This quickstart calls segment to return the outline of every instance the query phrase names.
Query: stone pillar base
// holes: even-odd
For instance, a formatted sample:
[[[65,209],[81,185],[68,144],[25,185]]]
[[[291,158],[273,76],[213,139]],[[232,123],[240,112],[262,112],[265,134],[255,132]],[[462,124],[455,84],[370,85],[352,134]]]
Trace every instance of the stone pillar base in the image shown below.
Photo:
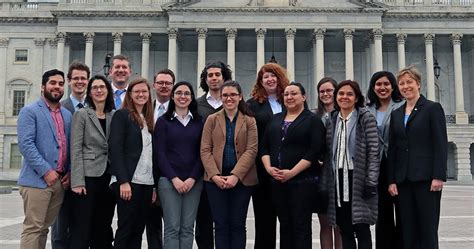
[[[467,113],[465,112],[456,112],[455,115],[455,120],[456,124],[468,124],[469,122],[469,118]]]

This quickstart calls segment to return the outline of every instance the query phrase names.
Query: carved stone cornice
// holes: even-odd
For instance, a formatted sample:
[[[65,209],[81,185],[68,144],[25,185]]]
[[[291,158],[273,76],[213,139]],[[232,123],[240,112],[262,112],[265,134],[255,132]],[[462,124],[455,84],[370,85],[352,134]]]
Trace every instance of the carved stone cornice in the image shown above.
[[[179,35],[179,31],[178,28],[168,28],[168,39],[177,39]]]
[[[436,19],[440,18],[455,19],[461,19],[472,18],[474,17],[474,13],[470,12],[466,11],[468,12],[401,12],[403,13],[397,12],[386,12],[383,17],[386,18],[390,18],[411,19]]]
[[[407,34],[403,33],[397,33],[396,36],[398,45],[399,44],[405,44],[407,36]]]
[[[435,37],[435,34],[429,33],[425,33],[424,36],[425,44],[433,44],[433,41]]]
[[[90,32],[84,32],[83,35],[86,43],[92,43],[94,42],[95,34],[96,33]]]
[[[34,44],[39,47],[43,47],[46,43],[46,39],[44,38],[37,38],[33,39]]]
[[[52,48],[56,48],[57,46],[58,41],[57,40],[56,38],[48,38],[47,41],[50,47]]]
[[[206,39],[207,35],[207,28],[197,28],[196,31],[198,34],[198,39]]]
[[[285,31],[285,35],[287,40],[294,40],[296,32],[296,29],[294,28],[286,28]]]
[[[140,36],[142,40],[142,43],[150,43],[150,42],[152,35],[151,33],[147,32],[142,32],[144,33],[140,33]]]
[[[266,29],[262,28],[257,28],[255,29],[257,40],[264,39],[265,39]]]
[[[65,43],[67,38],[67,34],[64,32],[56,32],[55,34],[55,38],[57,42]]]
[[[9,39],[10,38],[0,38],[0,47],[8,47]]]
[[[343,31],[345,39],[346,40],[352,40],[353,38],[353,33],[356,31],[353,29],[344,29]]]
[[[371,32],[374,40],[382,40],[383,36],[383,30],[381,29],[373,29]]]
[[[173,6],[169,8],[165,8],[165,12],[192,12],[207,13],[205,12],[214,13],[383,13],[387,9],[363,8],[354,8],[346,7],[348,8],[341,7],[337,8],[325,7],[306,7],[308,6],[300,7],[283,8],[275,7],[245,7],[237,8],[233,7],[221,8],[186,8]]]
[[[326,29],[324,28],[316,28],[318,29],[314,29],[313,33],[312,33],[314,41],[315,40],[323,40],[326,32]]]
[[[114,43],[121,43],[123,35],[123,33],[121,32],[116,32],[112,33],[112,38]]]
[[[58,10],[54,11],[50,11],[55,18],[62,17],[83,17],[87,18],[94,17],[160,17],[167,16],[166,12],[160,11],[135,11],[131,10],[123,11],[90,11],[72,10],[74,11]]]
[[[463,36],[463,34],[459,33],[455,33],[451,35],[450,38],[453,45],[461,45]]]
[[[0,17],[0,23],[33,23],[37,24],[38,23],[57,24],[57,19],[52,17]]]
[[[237,33],[238,32],[236,28],[226,28],[225,32],[226,30],[227,39],[236,39]]]

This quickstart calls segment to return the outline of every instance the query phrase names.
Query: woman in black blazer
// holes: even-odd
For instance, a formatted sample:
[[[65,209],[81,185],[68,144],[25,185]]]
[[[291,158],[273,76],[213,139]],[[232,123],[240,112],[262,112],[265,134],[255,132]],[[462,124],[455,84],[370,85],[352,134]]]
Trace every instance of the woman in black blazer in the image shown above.
[[[318,159],[322,156],[324,145],[324,139],[325,129],[320,118],[305,108],[306,95],[303,86],[299,83],[292,83],[284,90],[284,103],[287,111],[274,115],[267,127],[262,142],[261,152],[263,165],[271,178],[272,199],[280,222],[280,249],[301,249],[311,248],[312,244],[311,233],[312,206],[308,204],[314,196],[313,192],[316,181],[315,167],[319,166]]]
[[[251,98],[247,102],[248,106],[255,116],[258,133],[259,148],[261,147],[261,143],[265,129],[274,114],[280,113],[285,108],[283,104],[283,91],[289,83],[285,70],[279,65],[275,63],[267,63],[261,67],[257,75],[257,79],[252,91]],[[259,182],[252,195],[255,223],[255,244],[254,249],[274,249],[276,246],[276,220],[277,216],[271,200],[271,194],[270,175],[266,172],[261,160],[261,155],[259,154],[256,159],[258,180]]]
[[[400,71],[397,76],[398,86],[402,95],[406,100],[406,104],[392,112],[390,124],[388,158],[388,173],[389,191],[392,196],[398,196],[403,249],[410,249],[414,248],[431,249],[438,249],[438,237],[437,233],[439,222],[441,193],[446,176],[447,164],[447,133],[444,112],[440,104],[429,100],[420,94],[421,75],[413,66]]]
[[[130,83],[127,90],[122,109],[116,111],[111,124],[111,132],[109,140],[110,149],[109,156],[111,164],[110,172],[112,175],[113,188],[117,196],[118,226],[115,239],[114,249],[128,249],[141,248],[142,234],[144,230],[150,204],[155,197],[153,189],[157,182],[156,173],[152,158],[153,108],[150,95],[150,86],[146,79],[142,78],[138,78]]]

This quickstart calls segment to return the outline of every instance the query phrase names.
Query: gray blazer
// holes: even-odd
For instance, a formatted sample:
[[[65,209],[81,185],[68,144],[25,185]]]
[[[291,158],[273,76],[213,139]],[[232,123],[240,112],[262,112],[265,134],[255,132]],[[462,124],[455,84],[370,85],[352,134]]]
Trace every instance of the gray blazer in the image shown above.
[[[106,113],[106,133],[105,135],[94,110],[87,107],[75,112],[73,119],[71,142],[71,187],[85,186],[85,177],[97,177],[102,175],[105,171],[107,167],[108,157],[108,143],[107,143],[110,131],[110,125],[114,111]]]
[[[62,101],[61,100],[61,105],[65,108],[71,112],[71,114],[74,114],[75,112],[75,108],[72,103],[72,101],[70,97],[68,97],[68,98]]]

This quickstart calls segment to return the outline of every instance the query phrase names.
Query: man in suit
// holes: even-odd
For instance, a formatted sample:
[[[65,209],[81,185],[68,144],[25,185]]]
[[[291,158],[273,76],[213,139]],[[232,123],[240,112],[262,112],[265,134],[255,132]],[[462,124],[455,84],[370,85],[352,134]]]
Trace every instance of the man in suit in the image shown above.
[[[58,214],[64,197],[64,189],[69,188],[69,179],[70,163],[68,150],[72,115],[68,110],[61,106],[60,101],[64,93],[64,72],[54,69],[44,73],[42,80],[42,97],[35,102],[24,107],[20,112],[17,124],[18,139],[20,151],[24,159],[20,173],[18,183],[23,201],[25,217],[23,224],[23,230],[21,235],[20,248],[25,249],[32,249],[45,248],[47,239],[48,228],[52,225]]]
[[[167,111],[170,99],[173,86],[175,82],[175,74],[169,69],[162,69],[155,74],[153,86],[156,94],[156,98],[153,104],[154,106],[154,123],[156,123],[157,119],[161,116]],[[163,247],[162,234],[162,218],[163,214],[161,205],[157,197],[155,203],[152,204],[152,208],[150,210],[150,216],[147,222],[146,227],[147,240],[149,249],[160,249]],[[156,194],[158,192],[155,190]]]
[[[84,103],[87,86],[90,75],[90,71],[88,66],[78,61],[74,61],[69,67],[67,75],[68,84],[71,89],[71,93],[69,97],[61,102],[61,105],[71,112],[71,114],[84,107]],[[72,190],[67,189],[64,195],[64,199],[58,216],[51,229],[51,243],[53,249],[62,249],[69,248],[70,234],[70,227],[72,216]]]
[[[115,55],[112,59],[112,65],[109,71],[109,75],[112,80],[112,88],[114,92],[115,109],[117,110],[120,109],[122,103],[125,97],[125,94],[128,87],[128,82],[132,72],[130,63],[129,58],[123,55]]]
[[[222,101],[220,97],[220,89],[224,82],[232,79],[232,72],[228,65],[220,61],[207,63],[200,76],[200,86],[206,93],[197,99],[199,113],[205,121],[208,116],[222,109]],[[203,189],[201,196],[196,219],[196,234],[195,239],[199,249],[213,249],[214,247],[213,224],[211,216],[208,198],[205,190]]]

